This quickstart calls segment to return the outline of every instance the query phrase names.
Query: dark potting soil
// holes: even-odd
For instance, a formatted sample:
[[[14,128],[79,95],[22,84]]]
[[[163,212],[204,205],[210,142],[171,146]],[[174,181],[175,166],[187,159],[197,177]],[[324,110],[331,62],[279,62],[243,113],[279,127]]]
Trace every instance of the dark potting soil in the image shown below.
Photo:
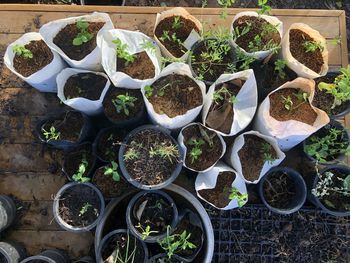
[[[67,153],[64,157],[64,161],[63,168],[66,174],[70,177],[71,177],[78,172],[80,164],[81,164],[84,159],[88,162],[85,173],[84,172],[84,177],[88,177],[87,176],[93,167],[94,163],[94,158],[91,147],[90,145],[83,145],[73,151]]]
[[[214,100],[211,105],[206,119],[206,123],[209,127],[221,132],[228,134],[231,132],[231,128],[233,121],[234,113],[232,103],[229,102],[231,96],[237,96],[241,88],[244,84],[246,80],[235,79],[230,81],[220,84],[215,87],[215,91],[219,91],[220,89],[225,88],[229,91],[229,95],[227,92],[219,94],[225,99],[221,100],[217,100],[217,104]]]
[[[79,73],[68,78],[68,79],[64,86],[64,94],[66,99],[70,99],[80,97],[86,98],[92,100],[98,100],[100,97],[103,90],[106,85],[107,79],[103,76],[92,73]]]
[[[59,214],[62,219],[68,224],[72,226],[77,226],[82,227],[87,226],[93,223],[98,217],[101,209],[100,200],[98,195],[93,189],[89,187],[84,185],[79,184],[68,189],[60,196],[59,207]],[[85,210],[85,212],[81,211]]]
[[[153,105],[155,111],[159,114],[165,114],[171,118],[184,114],[188,111],[202,105],[203,101],[202,93],[200,88],[194,80],[189,77],[185,75],[175,74],[171,74],[166,76],[162,77],[157,80],[151,85],[153,89],[152,95],[148,98],[149,102]]]
[[[306,52],[306,50],[303,44],[307,41],[315,41],[309,35],[300,30],[296,29],[291,29],[290,32],[289,36],[290,42],[290,51],[293,57],[308,68],[312,70],[317,73],[321,71],[324,61],[322,56],[322,52],[318,49],[316,51],[312,52]]]
[[[104,113],[108,119],[114,122],[119,122],[129,120],[136,117],[141,114],[144,110],[144,102],[141,91],[137,89],[128,89],[117,87],[111,86],[107,92],[103,102]],[[134,103],[133,101],[134,107],[130,106],[126,108],[129,110],[128,115],[122,110],[118,113],[115,105],[114,105],[112,100],[116,100],[118,95],[127,95],[137,99]]]
[[[158,231],[155,233],[150,233],[149,237],[150,236],[156,236],[167,232],[167,226],[171,225],[174,218],[173,207],[171,207],[175,204],[168,203],[170,202],[162,196],[155,193],[150,193],[139,198],[135,204],[131,211],[131,219],[132,223],[139,233],[142,233],[148,225],[151,231]],[[139,223],[142,227],[137,227]]]
[[[171,38],[175,34],[177,39],[178,39],[183,43],[187,39],[193,29],[199,33],[200,31],[194,22],[181,16],[171,16],[173,17],[168,17],[159,22],[159,23],[155,29],[155,35],[172,55],[179,58],[187,52],[187,49],[181,44],[175,41],[167,39],[166,38],[163,42],[160,38],[162,37],[164,31],[168,31],[168,34]],[[174,23],[175,19],[179,19],[179,23],[182,25],[178,28],[173,28]]]
[[[92,182],[100,189],[103,194],[104,198],[113,198],[118,197],[129,191],[132,187],[122,176],[120,176],[120,180],[118,181],[113,180],[112,175],[106,175],[104,174],[106,166],[103,166],[96,170],[96,171],[92,179]],[[117,172],[121,175],[120,171]]]
[[[284,69],[285,76],[284,78],[280,78],[277,71],[275,71],[275,66],[273,63],[269,63],[265,66],[267,67],[266,69],[265,76],[266,76],[263,81],[263,85],[261,86],[267,90],[267,94],[281,86],[287,82],[292,80],[292,78],[290,78],[287,71],[285,70]],[[285,68],[287,67],[286,65]]]
[[[263,193],[266,200],[272,207],[281,209],[285,209],[289,208],[292,202],[296,195],[296,187],[294,182],[287,173],[275,172],[267,175],[268,176],[265,180],[263,184]]]
[[[134,62],[130,63],[123,59],[118,57],[117,60],[117,71],[119,71],[123,72],[133,78],[141,80],[149,79],[154,77],[155,75],[155,68],[152,61],[151,60],[145,51],[133,55],[135,55],[136,56]]]
[[[56,45],[71,59],[79,61],[83,59],[95,49],[97,45],[96,42],[96,36],[99,30],[104,26],[105,22],[89,22],[89,25],[87,31],[92,34],[93,34],[93,38],[87,42],[81,45],[77,46],[73,45],[73,39],[80,33],[80,29],[77,27],[77,23],[69,24],[60,30],[54,38],[52,42]]]
[[[223,172],[220,172],[217,178],[217,180],[215,188],[211,189],[207,189],[199,190],[198,192],[204,199],[213,204],[217,207],[219,208],[223,208],[227,206],[230,202],[231,201],[229,198],[231,186],[236,177],[235,173],[227,171]]]
[[[334,99],[333,95],[329,94],[325,90],[321,90],[317,88],[320,82],[324,82],[330,84],[334,82],[335,76],[326,76],[315,79],[316,85],[314,97],[312,104],[316,107],[324,111],[329,115],[336,115],[341,113],[348,109],[350,106],[350,101],[345,102],[338,106],[336,106],[333,110],[332,107]]]
[[[350,211],[350,198],[349,194],[348,196],[332,191],[329,191],[329,195],[325,195],[325,196],[320,198],[320,200],[324,206],[333,211],[339,211],[341,212],[346,211],[346,212]],[[332,178],[332,187],[337,188],[343,188],[344,186],[343,180],[349,175],[344,173],[340,171],[335,169],[332,169],[327,172],[330,172],[334,174]],[[331,203],[334,207],[330,206]],[[342,179],[337,179],[340,178]]]
[[[97,156],[104,160],[109,162],[117,160],[118,153],[119,151],[120,145],[122,142],[127,133],[125,129],[119,128],[113,128],[115,129],[110,129],[101,135],[101,136],[97,142],[97,146],[96,151]]]
[[[244,28],[250,25],[250,29],[249,32],[237,38],[236,44],[243,49],[248,52],[253,52],[267,50],[266,46],[268,43],[272,43],[278,45],[281,43],[281,38],[279,33],[277,29],[268,31],[264,30],[267,26],[273,27],[274,26],[262,18],[249,16],[242,16],[235,21],[232,26],[234,28],[238,28],[241,33]],[[254,39],[258,34],[261,38],[261,42],[257,43]],[[254,49],[250,48],[249,45],[250,43],[254,43]]]
[[[214,132],[201,125],[193,125],[184,129],[182,133],[184,137],[184,143],[187,149],[186,157],[185,161],[187,166],[195,170],[202,171],[212,166],[219,160],[222,153],[223,149],[219,136]],[[191,145],[191,140],[203,140],[204,144],[199,147],[202,152],[198,159],[193,161],[190,154],[193,148],[196,148],[195,145]]]
[[[221,74],[228,73],[234,73],[229,68],[230,65],[235,64],[234,58],[232,56],[231,51],[229,51],[225,54],[222,55],[222,60],[215,62],[207,59],[203,54],[209,54],[216,51],[210,46],[212,46],[209,41],[213,41],[219,44],[214,45],[216,50],[220,45],[230,45],[226,42],[222,43],[215,39],[209,39],[205,40],[198,44],[193,51],[191,59],[191,67],[197,76],[203,75],[203,80],[207,81],[212,82],[216,81]],[[203,66],[207,66],[205,71],[202,75],[203,70]]]
[[[140,263],[144,262],[144,258],[145,256],[143,248],[140,240],[130,234],[124,233],[118,233],[109,238],[102,248],[102,258],[105,262],[111,255],[115,254],[115,251],[118,250],[120,258],[125,259],[127,255],[131,255],[135,250],[133,260],[128,261],[131,262]],[[115,262],[114,257],[108,262]]]
[[[41,127],[47,131],[50,131],[51,126],[55,127],[55,130],[60,133],[60,135],[59,139],[62,140],[73,142],[77,142],[79,140],[82,129],[84,124],[84,120],[82,114],[79,112],[74,112],[68,112],[64,113],[61,117],[56,119],[52,121],[51,120],[45,123],[45,124]],[[43,130],[41,130],[41,137],[44,138],[46,137],[43,134]]]
[[[299,90],[294,88],[285,88],[275,92],[269,96],[270,100],[270,115],[274,118],[279,121],[283,121],[294,120],[308,124],[312,126],[317,117],[317,113],[313,110],[308,101],[305,101],[298,99],[297,95]],[[291,110],[287,110],[283,102],[283,97],[287,99],[289,96],[293,103]]]
[[[22,56],[16,54],[14,57],[13,62],[14,69],[19,73],[25,77],[27,77],[40,70],[46,66],[46,65],[50,64],[53,59],[53,53],[42,39],[37,41],[31,41],[27,44],[23,46],[32,52],[34,58],[25,58]]]
[[[244,144],[242,148],[238,151],[238,155],[240,159],[242,167],[242,172],[245,179],[252,182],[258,179],[261,171],[265,162],[264,153],[269,154],[273,160],[277,158],[277,154],[272,145],[263,139],[259,137],[254,135],[249,134],[244,136]],[[271,146],[269,150],[265,152],[261,149],[267,144]]]
[[[168,135],[166,135],[159,131],[150,129],[146,129],[139,132],[130,138],[125,149],[124,158],[126,168],[131,177],[138,182],[147,185],[156,185],[165,181],[169,178],[180,161],[180,154],[177,145],[172,142]],[[172,147],[176,149],[169,158],[164,156],[164,158],[157,154],[151,154],[150,151],[159,149],[161,147],[168,149]],[[137,152],[137,158],[129,160],[125,159],[125,155],[129,152],[129,150]]]

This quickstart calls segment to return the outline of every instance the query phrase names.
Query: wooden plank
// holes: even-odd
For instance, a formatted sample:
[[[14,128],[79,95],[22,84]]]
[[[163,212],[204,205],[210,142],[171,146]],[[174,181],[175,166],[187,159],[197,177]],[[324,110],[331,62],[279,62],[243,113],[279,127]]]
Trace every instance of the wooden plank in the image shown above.
[[[340,21],[339,25],[340,29],[340,34],[342,45],[342,51],[341,55],[342,59],[342,65],[343,67],[347,67],[348,63],[348,46],[346,45],[347,41],[347,37],[346,22],[346,15],[345,11],[339,16]]]

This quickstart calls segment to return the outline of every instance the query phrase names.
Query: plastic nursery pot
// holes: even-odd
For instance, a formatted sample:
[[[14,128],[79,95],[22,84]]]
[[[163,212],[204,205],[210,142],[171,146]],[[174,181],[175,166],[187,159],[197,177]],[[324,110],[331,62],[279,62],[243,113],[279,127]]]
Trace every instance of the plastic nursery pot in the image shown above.
[[[0,232],[9,227],[13,222],[16,215],[16,210],[17,212],[16,206],[13,200],[8,196],[4,195],[0,195]]]
[[[167,230],[159,233],[151,234],[143,240],[142,235],[142,230],[136,227],[140,221],[137,217],[138,212],[143,205],[144,201],[148,200],[147,197],[153,197],[157,201],[163,199],[168,205],[172,211],[172,218],[169,224],[172,230],[174,229],[178,221],[178,212],[177,207],[173,199],[169,195],[162,191],[142,191],[137,194],[132,198],[127,207],[126,214],[126,220],[127,226],[130,231],[134,235],[139,239],[147,243],[155,243],[159,240],[163,239],[167,234]],[[164,211],[163,205],[157,212],[153,207],[153,209],[148,206],[149,212],[158,213]],[[147,208],[147,204],[144,208],[144,212]],[[150,203],[154,206],[157,204]],[[147,226],[142,226],[145,228]],[[152,231],[152,226],[150,230]],[[142,218],[142,215],[139,216]],[[146,202],[149,203],[149,201]]]
[[[176,204],[177,204],[183,208],[187,208],[198,214],[202,222],[205,239],[201,250],[194,262],[207,263],[211,263],[214,251],[214,236],[212,224],[208,215],[202,204],[189,192],[183,188],[174,184],[172,184],[163,189],[163,190],[172,197]],[[95,233],[95,253],[96,253],[102,238],[110,232],[116,229],[122,228],[126,228],[125,216],[124,218],[119,215],[126,213],[126,208],[131,198],[135,195],[135,191],[131,191],[124,194],[122,197],[114,199],[109,203],[102,218],[97,227]]]
[[[104,248],[108,248],[108,242],[113,241],[114,238],[119,235],[127,235],[129,238],[126,239],[130,240],[128,239],[131,237],[135,238],[133,244],[137,244],[140,250],[144,251],[143,252],[143,260],[134,261],[140,263],[144,263],[148,262],[148,251],[147,247],[145,243],[139,240],[131,234],[129,230],[125,229],[119,229],[113,231],[108,234],[102,239],[97,251],[96,257],[96,261],[97,263],[101,263],[106,262],[106,257],[104,260],[103,256]]]
[[[20,262],[23,263],[39,262],[46,263],[69,263],[70,261],[65,252],[57,249],[49,249],[51,250],[46,250],[40,254],[38,255],[27,258]]]
[[[230,58],[230,62],[227,62],[234,65],[235,67],[236,63],[236,56],[235,49],[231,43],[227,41],[226,45],[230,46],[231,48],[228,55]],[[210,40],[219,40],[216,38],[208,38],[206,39],[197,41],[192,47],[191,50],[191,54],[192,54],[198,49],[204,45],[204,43]],[[187,62],[191,70],[193,76],[194,76],[197,80],[198,76],[192,66],[192,56],[189,56]],[[203,79],[202,81],[208,86],[212,85],[218,77],[226,72],[226,70],[223,70],[221,74],[218,75],[214,81]]]
[[[78,260],[73,262],[74,263],[95,263],[95,261],[92,257],[88,256],[86,256]]]
[[[312,189],[315,189],[317,184],[319,180],[319,176],[316,172],[315,173],[309,174],[306,179],[307,189],[307,199],[317,207],[321,209],[326,213],[335,216],[339,217],[343,217],[350,216],[350,211],[342,211],[332,210],[324,205],[319,198],[312,193]],[[333,170],[336,170],[345,174],[348,175],[350,174],[350,169],[348,166],[342,165],[331,165],[327,166],[318,173],[322,175],[326,172]]]
[[[15,242],[10,241],[8,242],[0,242],[0,262],[5,263],[17,263],[24,259],[26,255],[26,252],[23,246]]]
[[[170,131],[159,126],[151,125],[143,125],[133,130],[127,135],[122,144],[119,150],[118,160],[120,168],[122,173],[129,183],[138,188],[144,190],[157,190],[165,187],[171,184],[177,177],[180,173],[182,168],[182,162],[184,158],[184,154],[182,149],[179,146],[176,140],[170,135]],[[151,130],[159,132],[164,135],[172,142],[172,144],[177,146],[178,151],[179,155],[179,159],[178,163],[173,170],[170,176],[164,181],[157,184],[151,185],[147,185],[132,178],[126,167],[124,159],[124,155],[126,151],[126,148],[132,138],[137,134],[145,130]]]
[[[275,167],[270,169],[268,173],[263,177],[259,183],[259,194],[261,199],[266,207],[273,212],[284,215],[290,214],[295,212],[299,210],[305,202],[307,193],[306,185],[302,176],[295,170],[288,167]],[[294,182],[296,192],[294,196],[289,203],[288,207],[284,208],[279,208],[271,206],[264,195],[264,182],[269,179],[270,176],[275,173],[284,174],[288,175],[290,179]]]
[[[53,210],[54,218],[61,228],[70,232],[86,232],[92,230],[97,225],[101,218],[104,212],[105,206],[104,198],[102,194],[99,189],[90,183],[78,183],[72,182],[63,186],[58,192],[55,197],[53,204]],[[82,206],[78,207],[78,200],[71,206],[75,207],[79,214],[77,216],[81,217],[82,209],[87,205],[85,204],[90,204],[90,209],[94,209],[94,212],[97,218],[93,222],[89,222],[89,225],[75,226],[66,222],[61,216],[60,211],[60,202],[63,200],[67,200],[67,198],[63,199],[64,195],[69,191],[73,191],[75,187],[76,188],[81,188],[80,192],[79,192],[74,195],[81,196],[83,200],[79,200]],[[97,213],[94,207],[89,203],[87,199],[89,194],[91,195],[93,192],[98,199],[99,207]],[[89,207],[87,207],[86,212],[88,211]]]
[[[35,132],[40,141],[49,145],[56,149],[67,150],[77,146],[85,140],[93,133],[92,126],[89,116],[77,111],[71,110],[70,111],[66,111],[52,117],[46,118],[39,122],[35,128]],[[42,131],[46,123],[51,123],[59,119],[64,119],[71,116],[75,116],[76,113],[83,121],[82,127],[79,133],[78,139],[76,141],[66,140],[47,140],[43,134]],[[56,127],[56,131],[60,132],[60,130]],[[50,127],[45,130],[49,131]],[[76,120],[74,120],[74,124],[76,124]]]
[[[171,259],[168,258],[167,254],[158,254],[149,259],[149,263],[181,263],[184,261],[181,258],[176,255],[173,255]]]

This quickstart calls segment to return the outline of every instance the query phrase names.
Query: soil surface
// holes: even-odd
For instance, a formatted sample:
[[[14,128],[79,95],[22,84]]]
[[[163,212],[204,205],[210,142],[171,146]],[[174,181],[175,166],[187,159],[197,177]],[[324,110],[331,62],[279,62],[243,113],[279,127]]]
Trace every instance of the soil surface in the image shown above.
[[[148,98],[149,102],[153,105],[155,111],[159,114],[166,114],[168,117],[173,118],[177,116],[184,115],[188,111],[197,107],[203,104],[203,98],[202,93],[200,88],[194,80],[189,77],[185,75],[175,74],[170,74],[157,80],[151,85],[153,89],[152,95]]]
[[[128,132],[124,129],[120,128],[111,128],[113,129],[106,130],[98,139],[96,149],[96,154],[98,157],[104,161],[109,162],[114,161],[118,159],[118,154],[120,146],[120,144],[124,139],[127,133]]]
[[[87,31],[92,34],[93,34],[93,38],[87,42],[81,45],[77,46],[73,45],[73,39],[80,33],[80,29],[77,27],[77,23],[69,24],[60,30],[54,38],[52,42],[56,45],[71,59],[79,61],[83,59],[93,51],[97,47],[96,40],[96,36],[99,30],[104,26],[105,22],[89,22],[89,25]]]
[[[300,30],[296,29],[291,29],[290,32],[289,36],[290,40],[290,51],[293,57],[298,61],[303,64],[308,68],[312,70],[317,73],[321,71],[324,61],[322,56],[322,52],[318,49],[316,51],[312,52],[307,52],[303,44],[307,41],[315,41],[309,35]]]
[[[33,55],[33,58],[25,58],[22,56],[15,54],[13,61],[13,66],[16,71],[25,77],[27,77],[40,70],[52,62],[53,58],[53,53],[42,39],[37,41],[31,41],[27,44],[23,46],[27,49],[30,50]]]
[[[231,132],[231,128],[234,120],[234,115],[233,106],[230,100],[231,96],[235,96],[235,98],[246,81],[239,79],[236,79],[220,84],[215,87],[215,91],[217,92],[221,90],[225,89],[229,92],[222,93],[222,92],[218,94],[224,99],[216,101],[213,100],[208,113],[206,120],[206,124],[211,128],[226,134],[228,134]]]
[[[203,189],[198,191],[199,195],[206,200],[214,205],[219,208],[223,208],[227,206],[230,202],[231,201],[229,198],[231,186],[236,177],[235,173],[226,171],[224,172],[220,172],[217,178],[216,184],[215,188],[211,189]]]
[[[79,140],[82,130],[84,124],[84,120],[82,114],[79,112],[70,112],[72,111],[64,113],[60,118],[58,118],[52,121],[51,120],[45,123],[45,124],[41,127],[47,131],[50,131],[51,126],[55,127],[55,130],[60,133],[60,140],[75,142],[79,141]],[[43,130],[41,130],[41,137],[45,139],[45,137],[43,133]]]
[[[155,30],[155,35],[159,40],[174,57],[179,58],[183,55],[188,51],[182,44],[188,37],[193,29],[199,33],[200,31],[192,20],[185,18],[181,16],[171,16],[173,17],[168,17],[160,21]],[[163,31],[167,31],[170,38],[175,34],[176,37],[180,42],[175,41],[167,39],[162,40],[160,39],[163,35]],[[179,27],[174,24],[175,19],[179,19]]]
[[[71,178],[72,178],[72,176],[78,172],[80,164],[81,164],[84,159],[88,162],[88,164],[86,168],[86,170],[83,176],[86,177],[88,176],[93,168],[94,162],[95,157],[94,157],[92,152],[91,145],[87,144],[88,145],[83,145],[76,149],[72,151],[67,153],[64,157],[63,169],[67,176]]]
[[[273,147],[268,142],[261,138],[257,136],[248,134],[249,135],[244,135],[245,142],[242,148],[238,151],[238,155],[240,159],[242,167],[242,172],[245,179],[252,182],[258,179],[261,171],[265,162],[264,154],[270,155],[273,160],[277,159],[277,154]],[[264,152],[264,147],[268,148]],[[264,145],[270,145],[267,147]]]
[[[155,259],[157,260],[153,260],[149,263],[183,263],[183,262],[177,259],[173,258],[169,259],[167,255],[166,255],[164,256],[163,256],[159,258]]]
[[[275,29],[267,32],[264,29],[268,26],[272,27],[274,26],[262,18],[249,16],[242,16],[236,20],[233,24],[232,28],[238,28],[240,33],[247,27],[249,26],[250,28],[249,32],[245,34],[240,37],[235,41],[237,45],[243,49],[248,52],[252,52],[268,50],[270,49],[265,47],[268,43],[272,43],[278,45],[281,43],[281,38],[277,28],[273,28]],[[261,42],[257,44],[254,40],[258,34],[261,38]],[[254,48],[249,47],[250,43],[254,43]]]
[[[192,126],[185,128],[182,133],[184,137],[184,145],[186,146],[187,150],[185,162],[188,167],[198,171],[203,171],[215,164],[220,158],[223,151],[223,147],[220,140],[219,136],[215,132],[208,129],[201,125],[192,125]],[[193,149],[197,147],[193,143],[193,139],[197,141],[202,140],[203,144],[199,146],[201,153],[197,160],[193,160],[190,154]]]
[[[159,131],[150,129],[146,129],[139,132],[130,138],[125,149],[124,158],[126,168],[131,177],[138,182],[145,185],[157,185],[169,179],[180,161],[179,159],[180,155],[177,145],[166,135]],[[170,157],[162,157],[158,154],[151,154],[152,149],[157,151],[161,148],[164,149],[175,148]],[[137,158],[126,161],[125,156],[130,150],[136,152]]]
[[[293,120],[305,123],[312,126],[317,118],[317,113],[313,110],[308,101],[304,101],[303,99],[299,99],[296,95],[300,90],[293,88],[285,88],[275,92],[269,96],[270,100],[270,115],[274,118],[279,121],[284,121]],[[288,98],[289,97],[292,101],[292,106],[291,110],[286,109],[283,101],[283,97]]]
[[[111,86],[107,92],[105,97],[103,103],[104,112],[107,118],[112,122],[116,123],[136,118],[143,113],[144,109],[144,102],[141,91],[138,89],[128,89],[117,87]],[[116,107],[113,102],[113,100],[116,100],[118,95],[127,95],[137,99],[134,103],[133,101],[134,106],[127,106],[128,112],[128,116],[123,109],[118,114]]]
[[[87,186],[82,185],[78,185],[68,189],[60,196],[59,207],[59,214],[62,219],[68,224],[72,226],[76,226],[81,227],[87,226],[93,223],[98,217],[101,209],[100,204],[100,200],[98,194],[91,188]]]
[[[135,79],[144,80],[153,78],[155,75],[155,68],[152,61],[151,60],[148,55],[145,51],[133,55],[135,55],[136,56],[134,62],[130,63],[123,59],[118,57],[117,60],[117,71],[120,71],[126,74]]]
[[[79,73],[68,78],[64,86],[64,95],[66,99],[70,99],[80,97],[86,98],[90,100],[99,100],[102,92],[106,85],[107,79],[103,76],[91,73]]]

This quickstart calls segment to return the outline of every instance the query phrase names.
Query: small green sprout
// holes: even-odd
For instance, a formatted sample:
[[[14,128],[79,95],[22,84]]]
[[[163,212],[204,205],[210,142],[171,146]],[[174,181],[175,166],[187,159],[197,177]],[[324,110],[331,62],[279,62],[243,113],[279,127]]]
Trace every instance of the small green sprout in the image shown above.
[[[129,108],[135,106],[134,102],[135,102],[139,99],[135,98],[137,97],[129,96],[127,92],[125,95],[123,94],[118,95],[115,100],[114,98],[112,101],[112,102],[115,107],[117,112],[119,113],[123,112],[125,115],[129,116]]]
[[[174,29],[178,29],[181,28],[181,27],[183,24],[182,20],[181,22],[181,18],[180,16],[176,16],[175,15],[174,20],[172,24],[172,28]]]
[[[90,181],[90,178],[88,177],[84,177],[84,175],[87,169],[88,165],[88,161],[86,160],[86,156],[83,156],[82,160],[79,166],[77,173],[73,174],[72,179],[77,182],[81,182],[82,183]]]
[[[172,145],[174,144],[168,145],[162,143],[161,145],[157,145],[156,148],[151,147],[150,151],[149,152],[150,157],[159,156],[164,159],[166,158],[170,161],[171,161],[172,163],[174,158],[178,158],[179,154],[178,148],[177,145]]]
[[[260,152],[263,156],[264,161],[270,163],[270,164],[275,160],[272,156],[270,152],[271,152],[272,148],[272,146],[268,143],[266,142],[262,144],[262,148],[261,146]]]
[[[85,203],[84,205],[79,212],[79,217],[83,216],[86,212],[87,214],[88,209],[92,207],[92,205],[88,203]]]
[[[229,200],[237,200],[238,206],[241,207],[248,201],[248,194],[246,193],[241,193],[238,188],[234,187],[233,186],[230,190]]]
[[[58,140],[60,139],[60,135],[61,135],[59,131],[58,132],[54,126],[51,126],[49,131],[48,131],[43,128],[41,128],[41,130],[47,141],[48,142],[52,140]]]
[[[16,55],[21,56],[26,59],[30,59],[33,58],[33,53],[28,49],[27,49],[22,45],[17,44],[13,46],[12,50]]]
[[[90,41],[93,37],[94,36],[92,33],[88,32],[89,23],[82,18],[78,21],[76,22],[76,26],[80,31],[76,37],[73,40],[72,44],[75,46],[79,46]]]
[[[202,153],[202,151],[201,146],[205,144],[205,141],[202,139],[193,139],[193,138],[189,140],[188,144],[192,146],[193,146],[189,154],[191,159],[191,163],[193,163],[197,160],[198,160]]]
[[[268,5],[267,6],[268,0],[258,0],[258,5],[261,9],[258,12],[259,15],[265,14],[269,14],[271,12],[272,8]]]
[[[279,80],[280,78],[281,80],[286,78],[286,73],[284,71],[287,62],[285,60],[279,59],[274,62],[275,68],[274,66],[274,71],[277,72]]]
[[[155,234],[159,232],[157,231],[151,231],[151,229],[149,225],[147,225],[145,229],[144,229],[140,223],[135,227],[138,228],[142,231],[141,236],[142,240],[144,240],[148,237],[153,233]]]
[[[224,86],[223,86],[218,90],[214,91],[213,96],[213,100],[215,104],[218,104],[225,99],[226,95],[229,97],[228,101],[232,104],[236,103],[237,101],[236,96],[232,95],[230,91]]]
[[[150,98],[153,94],[153,87],[149,85],[147,85],[144,87],[145,93],[146,98]]]
[[[111,162],[111,167],[105,167],[104,174],[105,175],[109,176],[112,175],[112,179],[117,182],[121,181],[120,180],[120,174],[118,172],[118,164],[114,161]]]
[[[139,158],[139,152],[135,151],[137,150],[133,148],[129,148],[125,154],[124,155],[124,160],[129,161],[129,160],[133,160]]]
[[[282,100],[282,102],[284,105],[285,109],[288,109],[286,110],[290,111],[292,110],[293,102],[290,96],[288,95],[287,97],[281,96]]]
[[[318,42],[314,41],[305,41],[303,44],[304,47],[306,52],[308,53],[309,52],[314,52],[318,50],[321,52],[323,52],[324,48],[322,44]]]
[[[297,98],[299,102],[306,102],[308,99],[309,94],[306,92],[301,91],[303,90],[299,90],[298,93],[294,94],[293,95]]]
[[[142,44],[141,42],[141,47],[145,50],[151,51],[150,52],[151,54],[155,54],[156,52],[156,44],[153,42],[149,40],[143,40]]]
[[[126,62],[126,64],[133,63],[135,60],[137,55],[131,54],[127,51],[128,47],[128,45],[124,43],[118,38],[114,40],[111,42],[114,43],[116,46],[116,53],[117,57],[125,60]]]

